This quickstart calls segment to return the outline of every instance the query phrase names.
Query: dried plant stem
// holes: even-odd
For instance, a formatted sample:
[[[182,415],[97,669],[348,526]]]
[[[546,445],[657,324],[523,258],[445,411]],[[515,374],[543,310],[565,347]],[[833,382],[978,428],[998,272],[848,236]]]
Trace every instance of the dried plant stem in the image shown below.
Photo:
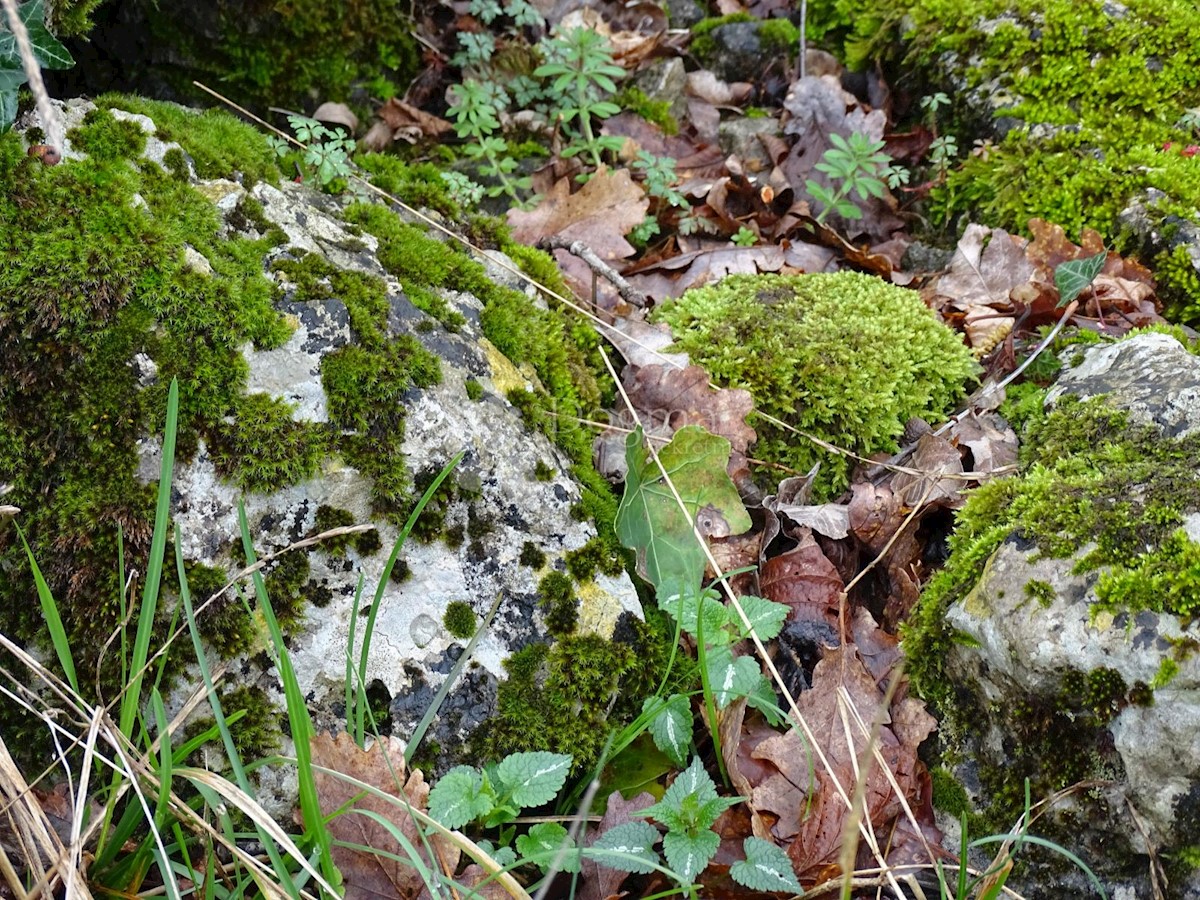
[[[0,0],[4,8],[9,26],[15,40],[30,89],[34,97],[37,109],[45,134],[45,143],[55,149],[61,151],[63,143],[63,135],[62,126],[52,106],[41,75],[41,68],[35,56],[28,32],[19,15],[16,0]]]

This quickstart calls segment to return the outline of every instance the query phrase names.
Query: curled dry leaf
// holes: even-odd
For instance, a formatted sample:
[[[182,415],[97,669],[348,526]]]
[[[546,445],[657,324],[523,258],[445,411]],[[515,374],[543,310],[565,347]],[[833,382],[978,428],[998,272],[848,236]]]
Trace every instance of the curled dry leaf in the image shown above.
[[[920,504],[937,504],[954,508],[960,507],[965,500],[963,490],[965,483],[962,479],[947,478],[946,475],[961,475],[963,470],[960,452],[944,437],[930,433],[920,436],[907,465],[920,471],[920,476],[903,472],[897,473],[892,482],[892,488],[903,506],[911,508]]]
[[[710,386],[709,374],[701,366],[689,366],[684,369],[655,364],[626,368],[621,377],[631,402],[648,424],[666,422],[675,431],[689,424],[701,425],[709,432],[729,439],[732,449],[745,453],[758,437],[755,431],[745,420],[753,409],[753,399],[748,391],[737,389],[721,389]]]
[[[340,125],[347,129],[348,133],[353,134],[358,128],[358,118],[346,104],[342,103],[324,102],[313,113],[312,118],[329,125]]]
[[[1018,463],[1018,439],[1012,428],[1000,417],[992,413],[972,410],[956,421],[950,430],[950,439],[961,448],[965,446],[971,453],[971,470],[978,473],[990,473],[1007,470]]]
[[[785,242],[781,245],[741,248],[724,243],[713,249],[700,250],[632,267],[624,273],[627,280],[648,296],[658,300],[679,297],[688,289],[716,282],[731,274],[757,274],[765,272],[824,272],[836,269],[836,254],[825,248],[803,243]]]
[[[419,769],[408,774],[403,756],[403,744],[394,737],[380,739],[368,751],[358,747],[346,731],[334,737],[322,731],[311,739],[313,764],[344,774],[372,786],[397,799],[394,803],[372,794],[363,794],[360,788],[315,768],[314,775],[322,814],[327,817],[340,812],[328,824],[336,842],[332,857],[343,875],[346,900],[377,900],[382,897],[403,899],[429,897],[426,886],[414,867],[373,852],[340,845],[346,843],[384,851],[405,859],[407,852],[383,825],[355,810],[371,811],[394,824],[414,847],[421,848],[424,865],[437,871],[453,873],[459,861],[459,849],[435,834],[427,839],[436,859],[430,859],[415,822],[404,809],[406,804],[424,812],[430,788]]]

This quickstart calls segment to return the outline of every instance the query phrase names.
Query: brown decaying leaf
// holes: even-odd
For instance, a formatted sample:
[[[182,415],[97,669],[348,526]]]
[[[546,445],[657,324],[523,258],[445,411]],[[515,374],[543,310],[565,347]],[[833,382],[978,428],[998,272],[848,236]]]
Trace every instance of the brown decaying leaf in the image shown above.
[[[993,413],[971,410],[956,421],[949,431],[950,439],[961,448],[966,447],[971,453],[971,470],[980,473],[991,473],[1017,464],[1019,442],[1013,429],[1000,417]]]
[[[854,795],[855,761],[861,757],[868,739],[852,716],[847,730],[843,717],[849,714],[841,705],[842,688],[868,730],[877,717],[884,695],[874,674],[868,671],[853,644],[830,650],[814,669],[812,688],[798,698],[798,708],[821,747],[834,777],[819,763],[797,728],[759,743],[753,756],[771,762],[783,778],[801,793],[812,792],[801,807],[799,827],[786,850],[799,877],[810,883],[833,874],[849,812],[834,782],[835,777],[846,797]],[[904,698],[883,714],[878,739],[879,752],[906,798],[919,796],[924,770],[916,755],[917,747],[937,725],[919,701]],[[865,817],[879,830],[901,812],[900,804],[877,761],[872,756],[865,792]],[[790,793],[776,781],[772,796],[760,798],[756,789],[754,802],[786,800]],[[782,819],[775,825],[776,837],[795,826]]]
[[[851,529],[856,537],[874,553],[880,552],[902,524],[904,516],[900,511],[900,501],[887,483],[878,485],[869,482],[862,482],[851,485],[852,495],[848,511]]]
[[[797,546],[762,563],[760,570],[760,587],[765,598],[791,606],[789,621],[809,620],[814,619],[836,624],[838,607],[844,584],[834,565],[827,559],[808,529],[802,529]]]
[[[598,33],[609,39],[615,63],[629,69],[653,53],[668,26],[667,16],[661,6],[644,0],[640,2],[601,4],[601,9],[589,8],[578,8],[564,15],[558,22],[558,31],[564,32],[572,28],[584,28]]]
[[[641,187],[634,183],[628,170],[622,169],[610,172],[601,168],[573,195],[569,179],[560,179],[534,209],[526,211],[514,208],[507,215],[513,239],[533,246],[543,237],[555,236],[570,241],[581,240],[601,259],[609,262],[626,258],[634,253],[634,249],[622,236],[644,220],[649,203]],[[590,297],[592,293],[592,271],[586,263],[564,250],[556,250],[555,254],[566,277],[580,296]],[[604,294],[600,304],[605,309],[616,303],[617,295],[607,282],[601,282],[600,287]]]
[[[329,125],[339,125],[345,128],[349,134],[353,134],[357,129],[358,125],[358,118],[345,103],[325,102],[318,106],[311,118]]]
[[[928,302],[936,309],[950,308],[965,314],[965,331],[972,347],[991,347],[1015,326],[1015,317],[998,314],[1012,309],[1011,292],[1033,278],[1035,266],[1026,256],[1027,242],[1002,230],[970,224],[959,242],[949,268],[926,293]]]
[[[921,475],[913,475],[906,472],[897,473],[892,481],[892,489],[900,500],[901,504],[910,508],[922,504],[937,504],[954,508],[959,508],[966,499],[963,495],[964,481],[946,475],[961,475],[963,471],[961,455],[948,439],[928,432],[919,438],[907,466],[920,471]]]
[[[651,423],[666,422],[674,431],[690,424],[701,425],[711,433],[727,438],[733,449],[744,452],[758,439],[755,430],[745,422],[753,407],[753,400],[748,391],[736,389],[719,389],[711,387],[708,373],[700,366],[689,366],[684,369],[655,364],[626,368],[622,376],[631,403],[643,418]]]
[[[628,874],[605,866],[601,866],[594,860],[584,858],[581,864],[581,881],[578,900],[606,900],[626,896],[619,889]],[[605,813],[597,827],[588,831],[585,846],[591,846],[600,835],[617,826],[639,818],[636,814],[654,803],[654,798],[649,792],[643,792],[626,801],[617,790],[609,795]]]
[[[757,274],[766,272],[791,273],[832,271],[836,269],[836,255],[830,250],[810,244],[785,242],[781,245],[741,248],[723,242],[716,248],[696,251],[632,267],[623,273],[629,282],[650,297],[659,301],[680,296],[688,289],[716,282],[730,274]]]
[[[362,750],[345,731],[334,737],[323,731],[312,738],[311,745],[314,765],[340,772],[402,799],[416,809],[425,810],[429,789],[419,769],[407,775],[401,741],[390,737],[376,741],[369,751]],[[362,795],[361,789],[316,769],[314,773],[322,815],[329,816],[339,809],[342,813],[328,823],[336,841],[355,844],[405,857],[406,851],[384,826],[353,810],[369,810],[392,822],[415,847],[424,848],[415,823],[401,804],[394,804],[370,794]],[[377,900],[381,898],[417,898],[430,896],[423,881],[413,867],[378,854],[334,845],[333,858],[344,878],[346,900]],[[453,873],[459,861],[459,849],[438,836],[427,838],[438,859],[432,860],[421,850],[424,865],[438,871]]]

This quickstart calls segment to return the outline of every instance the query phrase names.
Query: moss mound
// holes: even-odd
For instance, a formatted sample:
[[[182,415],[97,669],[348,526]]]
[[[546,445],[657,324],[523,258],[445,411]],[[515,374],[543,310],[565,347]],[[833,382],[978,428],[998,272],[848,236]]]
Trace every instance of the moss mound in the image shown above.
[[[694,289],[656,312],[655,319],[670,324],[676,336],[675,349],[687,351],[695,363],[704,366],[719,385],[749,389],[759,410],[795,427],[862,456],[893,449],[909,417],[940,418],[960,397],[978,367],[958,336],[935,318],[914,293],[866,275],[847,273],[794,276],[730,276],[715,286]],[[800,436],[760,419],[753,423],[760,436],[752,455],[805,473],[818,462],[817,494],[828,496],[847,486],[850,463],[845,457],[827,452]]]

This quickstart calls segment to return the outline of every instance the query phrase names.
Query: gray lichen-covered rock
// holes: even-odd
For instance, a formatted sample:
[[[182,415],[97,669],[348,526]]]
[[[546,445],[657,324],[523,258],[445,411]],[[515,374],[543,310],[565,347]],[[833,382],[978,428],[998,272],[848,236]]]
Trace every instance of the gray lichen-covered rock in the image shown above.
[[[0,473],[60,603],[81,659],[101,659],[118,610],[95,602],[116,569],[116,522],[123,526],[128,565],[142,566],[161,461],[162,412],[170,378],[180,381],[181,427],[171,495],[172,522],[197,605],[245,565],[238,522],[243,508],[257,556],[272,555],[263,572],[303,692],[319,727],[343,728],[347,652],[359,653],[368,609],[376,624],[365,674],[375,711],[389,710],[396,735],[407,738],[471,636],[453,635],[444,620],[450,603],[466,602],[480,623],[496,603],[496,615],[430,733],[441,766],[465,753],[464,739],[493,711],[506,657],[533,642],[549,642],[537,585],[549,571],[566,571],[565,554],[589,545],[601,563],[571,567],[579,605],[577,630],[609,638],[620,617],[642,615],[633,584],[587,514],[607,501],[577,479],[589,464],[547,437],[550,404],[578,402],[565,370],[583,358],[552,311],[522,293],[527,283],[499,250],[479,261],[357,196],[332,197],[300,184],[243,175],[253,164],[269,175],[272,155],[249,129],[221,118],[210,140],[231,133],[261,154],[216,177],[198,178],[199,159],[212,169],[220,147],[196,144],[212,119],[185,116],[178,143],[159,135],[152,116],[72,102],[70,139],[62,166],[42,169],[4,144],[3,165],[21,168],[0,208],[14,241],[49,222],[61,231],[60,269],[96,272],[93,284],[61,279],[61,310],[45,312],[46,269],[35,262],[10,270],[0,310],[0,402]],[[282,706],[282,692],[258,622],[227,594],[200,615],[201,629],[228,660],[227,688],[253,686]],[[24,555],[11,528],[0,530],[0,628],[35,644],[40,622],[23,614],[14,597],[30,595]],[[42,209],[38,221],[24,209],[66,202],[83,222],[117,220],[146,251],[131,262],[103,247],[101,233],[72,237],[73,220]],[[409,512],[432,478],[458,454],[462,457],[419,520],[388,580],[384,569]],[[488,336],[515,348],[535,338],[562,342],[514,363]],[[350,523],[374,528],[283,553],[292,543]],[[288,813],[288,786],[264,783],[264,801],[279,815]],[[78,499],[89,477],[107,479],[95,510]],[[65,303],[76,295],[93,305],[90,319],[66,319]],[[130,105],[179,118],[180,110],[138,101]],[[109,187],[89,195],[74,185],[95,178]],[[453,284],[421,282],[424,271],[441,271]],[[83,436],[41,430],[79,423]],[[162,597],[168,613],[176,591],[168,579]],[[397,268],[406,253],[419,263],[413,271]],[[66,526],[92,515],[78,535]],[[73,410],[71,423],[57,421],[61,409]],[[102,458],[69,456],[100,448]],[[486,272],[506,271],[507,287]],[[96,348],[115,355],[97,362]]]
[[[1200,896],[1200,878],[1184,863],[1200,840],[1200,625],[1196,613],[1200,581],[1180,560],[1190,552],[1200,558],[1200,499],[1188,484],[1200,477],[1200,462],[1183,442],[1200,431],[1200,360],[1167,335],[1151,333],[1066,354],[1074,358],[1047,396],[1047,407],[1092,423],[1072,433],[1061,422],[1026,437],[1044,444],[1026,448],[1033,460],[1010,486],[996,485],[975,504],[997,504],[990,521],[1013,523],[975,579],[960,575],[966,588],[944,609],[945,626],[958,637],[946,645],[942,663],[944,735],[956,773],[977,802],[1019,809],[1024,777],[1033,779],[1036,803],[1048,791],[1080,785],[1058,796],[1032,831],[1047,835],[1079,855],[1098,872],[1110,895],[1150,896],[1153,877],[1171,881],[1168,897]],[[1013,887],[1028,897],[1088,896],[1092,890],[1080,871],[1048,855],[1017,871]],[[969,503],[960,526],[977,536],[988,528],[989,515]],[[1141,478],[1124,482],[1119,460],[1144,465]],[[967,540],[958,550],[971,556],[987,545]],[[1122,410],[1128,424],[1118,430],[1112,410]],[[1162,464],[1135,456],[1161,452]],[[1090,414],[1089,397],[1104,407]],[[1145,544],[1114,548],[1114,541]]]

